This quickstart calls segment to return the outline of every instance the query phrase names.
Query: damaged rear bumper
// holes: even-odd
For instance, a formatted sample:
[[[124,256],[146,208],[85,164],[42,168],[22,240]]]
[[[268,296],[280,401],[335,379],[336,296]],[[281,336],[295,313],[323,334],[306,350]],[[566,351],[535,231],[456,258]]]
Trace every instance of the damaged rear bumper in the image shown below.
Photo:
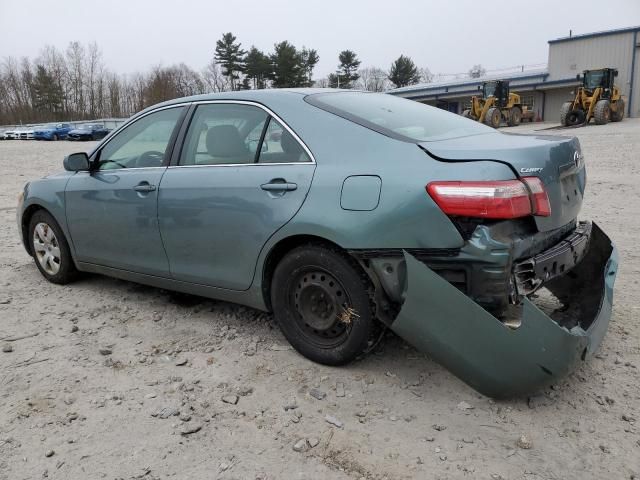
[[[536,305],[525,297],[516,310],[515,328],[507,326],[424,264],[405,251],[406,273],[405,300],[397,316],[390,326],[394,332],[444,366],[461,379],[480,392],[491,397],[506,397],[530,393],[568,374],[577,364],[586,359],[597,349],[605,335],[611,315],[614,283],[618,265],[618,256],[614,245],[602,230],[593,223],[588,245],[581,261],[570,271],[549,281],[545,286],[562,305],[553,311]]]

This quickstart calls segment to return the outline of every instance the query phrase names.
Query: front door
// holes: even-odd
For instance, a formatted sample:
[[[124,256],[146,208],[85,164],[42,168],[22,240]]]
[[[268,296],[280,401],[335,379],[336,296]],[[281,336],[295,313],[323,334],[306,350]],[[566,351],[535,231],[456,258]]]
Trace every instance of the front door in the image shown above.
[[[228,102],[200,104],[194,112],[182,149],[179,165],[169,167],[160,184],[159,209],[160,228],[174,279],[235,290],[245,290],[251,285],[260,251],[270,236],[292,218],[302,204],[310,186],[315,166],[308,151],[290,130],[260,106]]]
[[[159,276],[169,276],[169,265],[163,248],[158,226],[157,211],[158,190],[167,165],[172,146],[172,140],[184,107],[175,107],[154,112],[140,118],[117,134],[92,156],[92,172],[78,172],[68,182],[65,194],[66,212],[77,261]]]

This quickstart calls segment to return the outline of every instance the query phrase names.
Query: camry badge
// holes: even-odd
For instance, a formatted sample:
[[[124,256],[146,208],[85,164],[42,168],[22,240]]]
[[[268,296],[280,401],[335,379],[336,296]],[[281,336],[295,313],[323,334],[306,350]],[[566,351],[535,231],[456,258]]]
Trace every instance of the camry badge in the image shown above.
[[[541,167],[522,167],[524,168],[520,168],[520,173],[538,173],[542,171],[544,169]]]

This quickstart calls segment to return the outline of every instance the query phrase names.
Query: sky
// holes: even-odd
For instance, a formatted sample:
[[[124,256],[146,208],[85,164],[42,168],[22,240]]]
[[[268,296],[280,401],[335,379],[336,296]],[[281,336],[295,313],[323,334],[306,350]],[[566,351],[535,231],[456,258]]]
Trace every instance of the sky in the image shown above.
[[[486,0],[334,0],[310,1],[258,0],[226,1],[208,0],[109,0],[101,2],[85,0],[0,0],[0,60],[7,56],[35,58],[47,43],[64,50],[70,41],[98,42],[107,68],[118,73],[144,71],[155,65],[167,66],[182,62],[197,70],[203,69],[213,56],[216,41],[226,32],[232,32],[247,50],[252,44],[269,53],[275,43],[286,39],[298,47],[306,46],[317,50],[320,60],[314,72],[314,79],[323,78],[337,69],[339,51],[349,49],[356,52],[363,66],[377,66],[386,69],[401,54],[410,56],[419,67],[425,67],[434,73],[462,73],[478,63],[489,71],[520,65],[546,64],[549,39],[568,36],[570,28],[576,34],[640,25],[640,0],[504,0],[500,1]]]

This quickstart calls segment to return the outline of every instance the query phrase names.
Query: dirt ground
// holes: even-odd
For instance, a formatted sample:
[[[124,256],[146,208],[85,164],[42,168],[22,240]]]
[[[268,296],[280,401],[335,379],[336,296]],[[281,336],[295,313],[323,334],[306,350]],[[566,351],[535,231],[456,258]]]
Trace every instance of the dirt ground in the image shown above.
[[[590,177],[582,217],[594,219],[616,241],[620,254],[613,319],[599,354],[567,379],[533,397],[496,402],[477,393],[428,358],[389,334],[375,353],[345,368],[328,368],[310,362],[291,349],[268,315],[240,306],[182,295],[89,274],[71,286],[47,284],[20,244],[15,223],[15,199],[24,182],[62,169],[63,154],[93,147],[89,143],[0,141],[0,340],[0,421],[0,479],[56,478],[61,479],[167,479],[325,479],[612,479],[640,478],[640,350],[639,346],[640,214],[640,119],[615,124],[544,133],[577,135],[581,140]],[[547,126],[537,124],[504,131],[527,132]]]

